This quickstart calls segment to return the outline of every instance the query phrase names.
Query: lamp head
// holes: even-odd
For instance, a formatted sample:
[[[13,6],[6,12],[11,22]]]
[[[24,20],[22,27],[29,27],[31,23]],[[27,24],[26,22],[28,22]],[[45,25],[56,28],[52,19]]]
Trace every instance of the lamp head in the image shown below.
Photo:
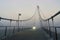
[[[21,14],[18,15],[21,16]]]

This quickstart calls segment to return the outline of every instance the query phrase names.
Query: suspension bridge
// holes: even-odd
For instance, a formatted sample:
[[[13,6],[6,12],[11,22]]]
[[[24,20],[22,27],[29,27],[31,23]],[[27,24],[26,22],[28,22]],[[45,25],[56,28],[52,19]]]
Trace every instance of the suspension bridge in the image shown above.
[[[7,22],[8,21],[10,25],[3,25],[3,24],[5,24],[5,22],[2,24],[2,25],[0,25],[0,40],[59,40],[59,38],[58,38],[57,28],[60,28],[60,27],[56,27],[56,26],[54,26],[54,18],[60,14],[60,11],[57,12],[57,13],[50,17],[50,18],[44,19],[42,18],[40,11],[39,11],[39,6],[37,6],[37,13],[34,13],[33,16],[27,19],[24,19],[24,20],[19,20],[19,16],[21,16],[21,14],[19,14],[19,16],[18,16],[18,20],[15,20],[15,19],[3,18],[3,17],[0,17],[0,23],[2,23],[3,21],[6,21]],[[50,20],[52,21],[52,26],[50,26]],[[12,23],[14,23],[16,25],[12,26],[13,24]],[[38,24],[35,22],[38,21]],[[37,28],[37,26],[40,26]],[[35,16],[37,15],[38,17]],[[37,19],[39,19],[37,20]],[[38,25],[38,24],[40,24]]]

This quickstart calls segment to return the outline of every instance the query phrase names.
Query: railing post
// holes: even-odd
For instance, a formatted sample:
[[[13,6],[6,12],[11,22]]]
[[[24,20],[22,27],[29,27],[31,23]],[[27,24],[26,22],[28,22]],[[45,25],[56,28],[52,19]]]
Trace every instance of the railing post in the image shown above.
[[[5,32],[5,37],[7,34],[7,27],[6,25]]]
[[[55,26],[55,36],[56,40],[58,40],[57,33],[57,28]]]
[[[52,16],[52,21],[53,29],[54,33],[53,31],[53,40],[57,40],[55,38],[55,32],[54,34],[55,30],[54,25],[54,20]]]
[[[22,32],[23,30],[23,21],[21,21],[21,22]]]
[[[16,21],[16,28],[17,26],[16,31],[17,33],[18,31],[18,21]]]
[[[11,31],[10,27],[11,29],[11,25],[12,21],[10,18],[10,24],[9,31],[10,29]],[[10,35],[10,31],[9,32]]]
[[[10,20],[10,26],[11,28],[11,24],[12,20]]]
[[[18,33],[19,31],[19,19],[18,21]]]
[[[54,29],[54,19],[52,17],[52,23]]]
[[[15,31],[15,25],[13,29],[13,35]]]
[[[52,36],[51,33],[51,29],[50,24],[48,19],[48,21],[49,30],[50,38]]]

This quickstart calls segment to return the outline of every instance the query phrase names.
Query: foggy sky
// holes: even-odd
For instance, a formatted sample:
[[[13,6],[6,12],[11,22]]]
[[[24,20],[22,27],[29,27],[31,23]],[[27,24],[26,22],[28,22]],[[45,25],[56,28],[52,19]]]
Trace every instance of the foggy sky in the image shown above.
[[[17,19],[19,13],[23,14],[21,15],[21,19],[26,19],[32,16],[34,13],[36,9],[36,6],[39,5],[40,6],[40,10],[42,10],[42,12],[40,11],[43,18],[44,18],[43,15],[44,13],[45,18],[47,18],[54,14],[60,10],[60,0],[0,0],[0,15],[1,17],[10,18]],[[42,13],[43,13],[43,14],[42,15]]]
[[[35,12],[36,10],[37,13],[37,11],[36,8],[37,10],[37,5],[39,5],[40,9],[40,13],[42,16],[42,18],[46,19],[47,18],[48,18],[53,15],[59,11],[60,11],[60,0],[0,0],[0,17],[8,18],[17,19],[18,18],[18,14],[21,13],[22,14],[20,18],[21,19],[27,19],[31,17]],[[59,24],[58,21],[59,23],[60,18],[59,20],[60,15],[58,18],[57,16],[57,20],[58,22],[54,21],[58,24]],[[43,16],[43,15],[44,15],[45,16]]]

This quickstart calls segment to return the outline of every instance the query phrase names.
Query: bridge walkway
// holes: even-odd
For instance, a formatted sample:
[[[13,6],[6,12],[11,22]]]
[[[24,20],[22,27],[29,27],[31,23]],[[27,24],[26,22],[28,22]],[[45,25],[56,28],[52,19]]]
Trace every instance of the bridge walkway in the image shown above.
[[[5,39],[2,40],[50,40],[50,37],[45,33],[46,32],[41,29],[35,30],[30,29],[32,30],[30,30],[19,32],[15,34],[10,37],[8,37]]]

